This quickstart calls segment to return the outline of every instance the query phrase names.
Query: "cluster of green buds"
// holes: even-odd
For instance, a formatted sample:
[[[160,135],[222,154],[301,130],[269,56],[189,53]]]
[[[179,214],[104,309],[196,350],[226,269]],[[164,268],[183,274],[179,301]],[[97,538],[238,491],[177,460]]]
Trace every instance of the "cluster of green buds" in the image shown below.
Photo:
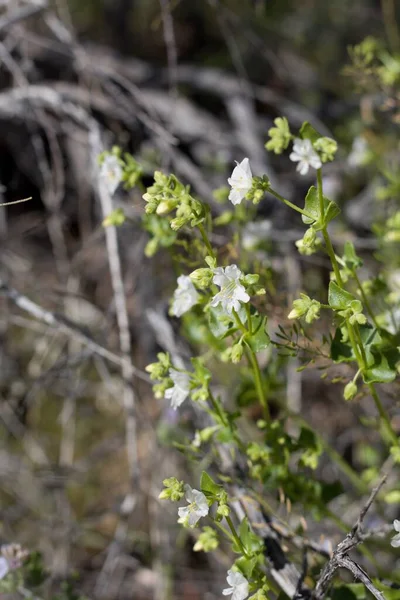
[[[153,391],[157,399],[162,398],[165,394],[166,390],[173,385],[172,381],[169,375],[172,365],[169,354],[161,352],[157,354],[158,361],[147,365],[145,369],[150,375],[150,380],[156,380],[159,382],[153,386]]]
[[[311,323],[319,318],[319,314],[321,306],[320,302],[314,299],[312,299],[307,295],[303,293],[300,293],[300,299],[296,299],[293,303],[293,307],[291,311],[288,316],[289,319],[298,319],[304,316],[306,323],[310,324]]]
[[[309,256],[317,252],[321,249],[322,245],[321,239],[317,236],[317,230],[313,227],[309,227],[311,228],[307,229],[302,239],[296,241],[295,244],[298,250],[301,255]]]
[[[206,214],[205,206],[190,194],[190,186],[184,186],[174,174],[167,175],[157,170],[154,174],[154,184],[148,188],[143,198],[147,203],[145,210],[147,214],[156,214],[160,216],[168,215],[175,210],[175,217],[168,222],[170,226],[175,232],[190,223],[190,227],[194,227],[203,222]]]

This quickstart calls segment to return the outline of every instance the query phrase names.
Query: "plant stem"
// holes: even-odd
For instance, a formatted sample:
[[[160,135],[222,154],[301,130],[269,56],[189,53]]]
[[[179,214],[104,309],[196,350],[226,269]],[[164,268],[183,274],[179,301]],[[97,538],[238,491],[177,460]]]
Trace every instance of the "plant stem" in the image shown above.
[[[392,427],[389,417],[378,395],[375,387],[373,383],[369,383],[368,386],[370,390],[373,399],[376,407],[379,413],[381,421],[385,426],[388,435],[395,446],[399,446],[399,440],[395,432]]]
[[[367,361],[364,347],[358,327],[354,328],[347,320],[346,323],[347,328],[351,345],[361,372],[365,371],[367,365]],[[381,422],[384,426],[388,435],[395,446],[399,446],[399,440],[391,425],[390,420],[373,383],[367,383],[380,417]],[[343,289],[343,282],[340,273],[339,267],[329,234],[325,226],[322,231],[326,246],[327,251],[330,258],[336,279],[338,285]],[[322,173],[321,169],[317,170],[318,191],[322,216],[324,209],[323,200]],[[368,300],[365,295],[357,275],[354,273],[367,309],[376,326],[375,319],[369,304]]]
[[[248,558],[248,555],[238,535],[231,519],[228,515],[225,518],[228,525],[232,533],[232,535],[236,543],[245,557]]]
[[[356,281],[360,291],[361,295],[362,298],[367,311],[374,325],[379,330],[379,326],[376,320],[375,316],[373,312],[367,296],[362,286],[361,282],[355,269],[352,269],[352,274]]]
[[[199,223],[197,226],[199,230],[206,247],[210,256],[214,259],[215,259],[215,254],[213,249],[211,245],[206,232],[202,223]]]
[[[270,421],[270,414],[268,405],[266,397],[263,388],[262,382],[262,378],[257,358],[255,353],[246,341],[245,343],[248,350],[247,354],[252,366],[254,374],[255,380],[255,384],[258,397],[263,410],[265,420],[268,422]]]
[[[303,210],[288,200],[286,199],[274,190],[270,188],[266,191],[273,195],[279,200],[294,210],[300,213],[309,219],[314,220],[314,217]]]
[[[219,401],[215,398],[210,389],[209,392],[209,396],[212,406],[214,410],[221,420],[224,426],[230,425],[229,424],[223,411],[221,408]]]
[[[244,342],[247,348],[247,355],[253,369],[255,380],[255,384],[258,397],[264,413],[264,417],[266,421],[270,421],[270,415],[267,401],[264,392],[262,382],[262,378],[257,358],[255,353],[248,342],[245,339]],[[249,330],[245,327],[240,318],[237,312],[233,308],[232,313],[238,326],[244,334],[250,335]]]

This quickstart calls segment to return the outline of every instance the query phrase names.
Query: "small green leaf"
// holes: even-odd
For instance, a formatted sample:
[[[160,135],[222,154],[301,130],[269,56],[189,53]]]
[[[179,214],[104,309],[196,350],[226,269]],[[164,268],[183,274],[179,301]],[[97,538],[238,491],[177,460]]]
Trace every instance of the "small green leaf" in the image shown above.
[[[350,270],[354,270],[360,267],[363,263],[361,259],[357,255],[353,243],[349,241],[345,241],[343,259],[345,264]]]
[[[305,199],[305,204],[304,209],[311,218],[302,215],[302,219],[305,224],[309,225],[315,223],[319,221],[321,216],[319,199],[317,189],[315,186],[311,186],[309,190]]]
[[[220,306],[212,307],[208,310],[208,322],[209,328],[214,337],[218,339],[222,339],[232,326],[233,320],[226,316],[223,312]]]
[[[214,496],[220,493],[223,488],[223,486],[216,484],[212,478],[204,471],[203,471],[201,475],[200,485],[202,493]]]
[[[321,230],[325,226],[340,213],[340,209],[336,203],[330,200],[325,196],[323,196],[324,215],[321,214],[321,209],[317,187],[311,186],[306,196],[304,210],[309,216],[302,215],[303,222],[308,225],[312,225],[315,231]]]
[[[267,317],[261,317],[257,316],[256,318],[252,317],[252,326],[255,333],[250,337],[246,339],[247,342],[254,352],[259,352],[264,349],[270,346],[271,341],[269,336],[266,330],[267,326]]]
[[[384,354],[380,352],[373,352],[374,357],[375,359],[373,365],[363,372],[363,378],[365,383],[389,383],[393,381],[396,377],[397,373],[395,369],[390,368],[388,361]]]
[[[338,310],[343,310],[348,308],[349,303],[353,301],[355,298],[353,295],[339,287],[335,282],[331,281],[329,285],[328,303],[333,309]]]
[[[251,579],[254,569],[256,566],[258,561],[257,557],[249,558],[243,556],[235,561],[235,565],[243,574],[247,579]]]
[[[299,132],[300,137],[303,139],[308,139],[312,141],[310,142],[316,142],[318,139],[322,137],[321,135],[309,122],[305,121],[302,126]]]

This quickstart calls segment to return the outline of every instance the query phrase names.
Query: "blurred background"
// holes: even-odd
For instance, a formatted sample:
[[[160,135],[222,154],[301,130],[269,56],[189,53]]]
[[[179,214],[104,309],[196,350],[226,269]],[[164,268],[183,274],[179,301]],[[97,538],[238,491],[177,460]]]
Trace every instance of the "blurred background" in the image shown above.
[[[338,160],[325,168],[325,193],[341,205],[342,215],[332,234],[339,244],[350,238],[363,258],[365,275],[377,275],[373,258],[378,249],[376,230],[399,200],[400,182],[388,176],[398,167],[399,63],[392,64],[393,80],[382,86],[348,51],[367,36],[374,36],[392,57],[400,50],[395,0],[237,0],[42,0],[1,0],[0,12],[0,202],[33,199],[0,209],[0,541],[40,552],[46,573],[37,597],[177,600],[218,599],[232,558],[222,548],[212,555],[192,552],[194,537],[176,525],[176,507],[158,502],[163,478],[173,475],[195,482],[199,469],[181,449],[196,431],[196,417],[186,408],[178,414],[153,396],[145,368],[161,349],[183,357],[191,355],[191,340],[180,336],[178,320],[168,317],[168,301],[177,283],[168,251],[145,257],[148,236],[142,225],[143,203],[140,190],[117,190],[113,207],[122,207],[130,220],[117,230],[117,240],[106,239],[102,222],[109,210],[101,201],[96,173],[97,155],[116,144],[133,155],[145,168],[144,184],[150,186],[154,169],[172,170],[218,212],[222,212],[211,191],[225,184],[235,161],[249,156],[255,174],[267,173],[276,189],[294,202],[301,202],[313,176],[299,178],[288,158],[265,153],[264,144],[275,117],[285,115],[295,130],[305,120],[339,143]],[[296,372],[299,360],[265,356],[272,410],[277,416],[282,400],[317,429],[356,470],[371,469],[382,463],[373,420],[375,413],[370,402],[334,405],[343,389],[335,383],[344,373],[331,371],[323,381],[315,371]],[[261,225],[247,231],[249,247],[253,247],[269,284],[266,309],[272,329],[285,320],[297,291],[305,289],[318,297],[329,279],[329,265],[323,256],[299,256],[293,243],[304,235],[297,216],[272,200],[259,206],[256,222]],[[259,416],[224,366],[217,374],[225,397],[246,407],[249,425]],[[315,535],[339,541],[334,523],[315,528]],[[339,508],[350,521],[355,513],[350,492]],[[379,248],[395,270],[400,264],[395,251]],[[386,400],[394,403],[399,386],[387,386]],[[367,435],[359,426],[360,417],[372,423]],[[230,241],[228,231],[215,241],[222,246]],[[327,481],[341,476],[324,466]],[[381,160],[365,162],[367,152]]]

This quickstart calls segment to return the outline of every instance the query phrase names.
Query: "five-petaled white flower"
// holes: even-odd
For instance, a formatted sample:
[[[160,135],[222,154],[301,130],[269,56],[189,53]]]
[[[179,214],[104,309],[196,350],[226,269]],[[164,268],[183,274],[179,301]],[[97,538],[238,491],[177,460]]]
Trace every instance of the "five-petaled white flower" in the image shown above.
[[[188,503],[188,507],[182,507],[178,509],[178,514],[181,520],[187,522],[190,527],[194,527],[201,517],[207,516],[209,512],[209,506],[205,495],[201,492],[191,488],[187,483],[185,486],[185,498]]]
[[[107,155],[104,159],[101,166],[100,171],[100,177],[105,184],[108,191],[110,195],[113,195],[122,179],[123,171],[119,161],[117,157],[113,155]]]
[[[248,158],[244,158],[241,163],[235,161],[237,165],[234,169],[230,178],[228,178],[228,182],[232,189],[230,190],[229,199],[234,205],[240,204],[243,199],[252,187],[252,173],[250,167]]]
[[[189,276],[182,275],[177,278],[178,286],[174,293],[171,311],[172,315],[179,317],[191,309],[199,301],[199,296]]]
[[[211,306],[214,307],[220,304],[225,312],[231,315],[233,308],[237,313],[240,309],[240,302],[249,303],[250,298],[243,285],[239,282],[242,273],[236,265],[230,265],[225,268],[219,267],[214,269],[213,283],[219,286],[222,289],[213,298],[211,302]]]
[[[249,585],[247,579],[239,572],[231,570],[228,570],[227,582],[232,587],[228,588],[225,588],[222,592],[223,595],[228,595],[232,594],[231,600],[245,600],[249,593]]]
[[[171,407],[176,410],[185,400],[189,394],[190,390],[190,378],[188,374],[177,371],[176,369],[170,368],[169,371],[169,375],[172,380],[174,385],[165,391],[165,399],[171,400]]]
[[[311,140],[296,138],[293,144],[293,150],[289,157],[293,162],[299,162],[297,170],[302,175],[307,175],[310,166],[316,169],[321,168],[322,164],[320,157],[314,149]]]
[[[394,520],[393,525],[394,528],[396,532],[399,532],[392,538],[391,542],[391,545],[394,547],[400,547],[400,521],[398,520]]]

